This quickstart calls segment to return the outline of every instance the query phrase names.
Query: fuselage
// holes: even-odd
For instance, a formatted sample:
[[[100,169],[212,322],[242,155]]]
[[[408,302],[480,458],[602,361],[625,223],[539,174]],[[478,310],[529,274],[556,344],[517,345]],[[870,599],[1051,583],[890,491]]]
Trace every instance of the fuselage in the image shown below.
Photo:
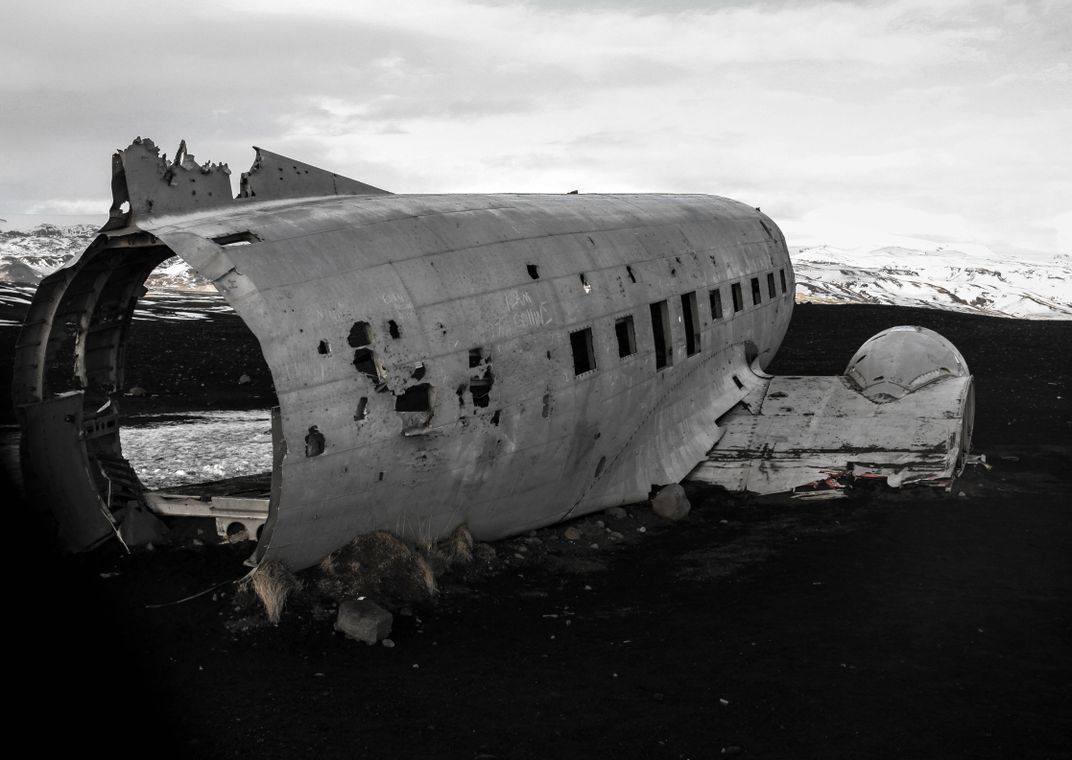
[[[441,536],[464,522],[477,538],[492,539],[647,496],[653,485],[678,481],[698,463],[717,437],[716,419],[743,395],[733,377],[755,359],[763,366],[781,343],[793,306],[793,278],[783,236],[770,219],[743,204],[711,196],[497,195],[489,196],[372,196],[282,202],[154,226],[153,234],[215,282],[259,339],[277,390],[286,457],[257,555],[281,557],[294,567],[312,563],[353,535],[381,527],[415,539]],[[247,243],[217,245],[212,239]]]
[[[120,452],[119,427],[97,419],[93,434],[84,434],[102,399],[121,389],[124,331],[146,275],[165,257],[179,255],[223,293],[260,342],[278,395],[276,455],[269,515],[254,558],[279,558],[295,569],[311,565],[359,533],[382,528],[412,539],[432,540],[465,523],[479,539],[495,539],[591,511],[647,498],[652,486],[680,481],[718,439],[716,420],[744,396],[742,373],[767,363],[782,341],[792,311],[794,282],[784,238],[774,223],[757,210],[724,198],[695,195],[390,195],[384,194],[252,202],[146,219],[103,235],[80,259],[46,280],[31,310],[16,363],[16,396],[26,420],[60,431],[73,406],[83,438],[68,443],[89,487],[100,487],[94,464]],[[62,467],[52,440],[29,465],[40,481]],[[83,505],[60,509],[59,519],[100,520],[99,510]],[[74,505],[79,487],[69,482],[49,488]]]

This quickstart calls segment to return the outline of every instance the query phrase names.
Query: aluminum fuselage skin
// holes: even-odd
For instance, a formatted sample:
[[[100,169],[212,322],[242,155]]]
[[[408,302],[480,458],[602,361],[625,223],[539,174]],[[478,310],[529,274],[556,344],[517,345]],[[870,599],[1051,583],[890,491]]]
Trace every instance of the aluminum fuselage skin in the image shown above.
[[[26,330],[15,373],[25,421],[57,399],[84,392],[86,410],[99,403],[94,386],[122,387],[122,344],[144,276],[165,257],[176,253],[218,288],[258,339],[278,393],[279,443],[269,515],[254,560],[279,559],[295,569],[309,566],[360,533],[383,528],[412,539],[432,540],[465,523],[477,539],[494,539],[648,496],[652,486],[679,481],[697,465],[718,437],[717,419],[745,395],[741,380],[753,361],[763,368],[779,347],[790,319],[795,285],[783,235],[760,211],[724,198],[695,195],[359,195],[239,203],[223,208],[147,218],[104,234],[82,257],[45,281],[30,314],[42,327]],[[82,335],[110,336],[88,354],[85,338],[63,339],[62,322],[78,312]],[[102,444],[119,452],[118,428],[84,450],[77,465],[89,473]],[[76,387],[50,382],[48,370],[68,356],[75,364]],[[40,479],[50,472],[45,451],[30,466]],[[718,291],[723,314],[716,318],[711,292]],[[666,339],[658,352],[655,330],[662,326]],[[113,329],[103,312],[119,314]],[[83,521],[96,519],[80,506]]]

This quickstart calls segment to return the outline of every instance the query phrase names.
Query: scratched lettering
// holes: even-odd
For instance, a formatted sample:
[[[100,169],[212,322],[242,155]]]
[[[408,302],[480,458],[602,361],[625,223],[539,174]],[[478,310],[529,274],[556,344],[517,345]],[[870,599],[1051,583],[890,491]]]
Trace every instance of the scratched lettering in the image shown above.
[[[523,291],[513,290],[505,292],[504,297],[508,311],[514,311],[522,307],[529,306],[533,303],[531,296]]]

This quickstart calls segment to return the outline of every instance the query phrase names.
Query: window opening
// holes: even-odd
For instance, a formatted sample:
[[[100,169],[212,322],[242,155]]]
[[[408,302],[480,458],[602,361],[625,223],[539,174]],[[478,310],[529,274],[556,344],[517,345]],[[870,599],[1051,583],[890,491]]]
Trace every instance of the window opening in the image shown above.
[[[681,295],[681,304],[685,330],[686,348],[686,356],[693,356],[701,350],[701,344],[697,300],[694,292]]]
[[[760,284],[758,278],[751,278],[751,292],[753,305],[759,305],[762,300]]]
[[[596,368],[591,327],[569,333],[570,337],[575,375],[581,375]]]
[[[723,308],[720,289],[716,288],[710,291],[710,299],[711,315],[713,320],[717,320],[723,318]]]
[[[656,369],[662,369],[672,364],[672,351],[668,305],[666,300],[650,304],[650,311],[654,341]]]
[[[733,283],[731,287],[732,298],[734,310],[735,313],[740,312],[744,309],[744,304],[741,283]]]
[[[771,299],[775,298],[777,294],[775,280],[773,272],[767,274],[767,278],[768,294]]]
[[[781,289],[781,293],[785,294],[787,290],[787,283],[784,268],[779,270]]]
[[[635,354],[637,350],[636,346],[634,322],[631,314],[615,321],[615,331],[617,340],[619,357],[622,358]]]

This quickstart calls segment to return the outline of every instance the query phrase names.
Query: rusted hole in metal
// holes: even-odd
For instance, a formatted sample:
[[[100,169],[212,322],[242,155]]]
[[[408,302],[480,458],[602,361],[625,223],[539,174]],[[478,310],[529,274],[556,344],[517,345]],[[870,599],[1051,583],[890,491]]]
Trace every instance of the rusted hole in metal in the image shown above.
[[[400,338],[400,330],[398,324],[393,320],[388,320],[388,328],[391,339],[396,339]]]
[[[540,277],[538,266],[533,264],[528,264],[526,268],[529,275],[532,280],[538,280]]]
[[[463,383],[457,387],[456,392],[458,399],[460,407],[464,408],[465,403],[464,400],[464,395],[467,389],[468,389],[468,385]]]
[[[423,383],[418,385],[407,388],[401,395],[396,395],[395,410],[401,412],[422,412],[431,411],[431,384]]]
[[[485,408],[489,406],[490,400],[490,393],[494,383],[494,377],[491,368],[488,367],[483,376],[470,377],[469,387],[473,405],[477,407]]]
[[[352,326],[347,339],[349,346],[355,348],[367,346],[371,344],[371,340],[370,327],[368,323],[363,321],[358,321]]]
[[[627,271],[627,275],[632,283],[636,283],[637,281],[635,276],[631,267],[627,265],[626,267]]]
[[[575,375],[580,375],[595,369],[596,365],[592,340],[592,328],[584,328],[570,333],[570,337]]]
[[[411,378],[415,380],[419,381],[423,379],[426,373],[426,369],[423,363],[418,363],[415,368],[411,374]]]
[[[580,273],[579,276],[583,289],[586,294],[591,292],[592,288],[587,278],[585,273]]]
[[[378,382],[380,378],[374,357],[374,352],[367,348],[361,348],[356,350],[353,362],[355,368],[373,380]]]
[[[501,410],[496,410],[490,419],[491,424],[497,426],[500,424],[501,414]]]
[[[736,375],[732,375],[732,379],[734,383],[738,389],[743,389],[743,383]]]
[[[469,350],[469,369],[480,369],[480,372],[470,374],[469,388],[474,406],[485,408],[490,404],[490,393],[494,383],[494,376],[490,364],[490,359],[484,352],[483,348],[478,347]]]
[[[419,434],[421,430],[426,429],[429,425],[433,415],[433,390],[431,384],[424,383],[407,388],[401,395],[396,395],[395,410],[399,413],[402,420],[403,435]]]
[[[367,411],[368,401],[368,397],[361,397],[358,402],[355,413],[354,418],[355,421],[362,421],[367,417],[368,409]]]
[[[322,355],[326,355],[330,354],[330,346],[329,342],[325,340],[321,340],[318,345],[317,349],[318,353]]]
[[[353,364],[356,369],[378,383],[380,378],[373,351],[368,347],[371,343],[371,335],[369,323],[362,321],[354,322],[347,339],[348,345],[356,349],[354,355]]]
[[[543,395],[542,402],[543,402],[542,415],[543,418],[548,418],[551,413],[551,405],[552,397],[549,393]]]
[[[305,457],[312,457],[318,456],[324,452],[326,443],[324,435],[319,431],[317,425],[309,426],[308,433],[305,437]]]
[[[382,471],[381,470],[378,474],[378,481],[383,481],[384,477],[384,472]]]

